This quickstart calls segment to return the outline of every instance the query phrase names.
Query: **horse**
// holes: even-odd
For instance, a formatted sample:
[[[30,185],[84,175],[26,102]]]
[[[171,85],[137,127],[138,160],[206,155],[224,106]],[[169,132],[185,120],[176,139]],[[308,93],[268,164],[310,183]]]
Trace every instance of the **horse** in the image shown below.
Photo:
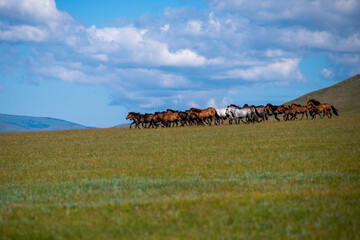
[[[331,110],[332,111],[333,111],[336,116],[339,116],[338,111],[333,105],[326,103],[321,104],[320,102],[315,99],[310,99],[307,103],[306,105],[311,108],[313,106],[321,107],[326,109],[326,112],[324,112],[324,117],[325,115],[326,114],[330,119],[332,116]]]
[[[280,105],[278,108],[280,112],[281,110],[284,114],[283,119],[285,120],[283,121],[293,120],[293,121],[298,118],[296,118],[297,111],[294,109],[288,106],[284,105]],[[290,120],[289,117],[289,116],[291,116]]]
[[[279,121],[281,120],[277,117],[277,115],[282,114],[284,113],[285,109],[286,109],[290,108],[286,105],[281,105],[279,106],[270,104],[269,102],[265,107],[265,109],[268,113],[268,115],[274,115],[275,119]]]
[[[130,130],[132,125],[135,124],[135,128],[139,128],[140,129],[139,125],[140,123],[139,117],[140,113],[130,112],[129,112],[126,118],[127,121],[129,119],[133,121],[130,125]]]
[[[176,112],[166,111],[168,112],[155,112],[154,119],[155,121],[159,121],[166,127],[171,127],[171,123],[173,123],[173,127],[175,122],[178,127],[178,122],[180,122],[178,117],[178,113]]]
[[[226,113],[229,117],[229,123],[231,124],[233,120],[236,124],[240,124],[240,120],[245,124],[252,122],[254,123],[254,112],[248,108],[241,108],[237,106],[232,104],[233,105],[229,105],[226,109]],[[242,119],[246,119],[246,123],[244,120]]]
[[[216,113],[218,118],[217,119],[217,120],[219,124],[223,124],[223,120],[228,118],[228,115],[226,113],[226,108],[224,108],[218,109],[220,108],[215,108]]]
[[[260,114],[257,110],[255,106],[254,105],[250,106],[248,104],[244,104],[243,108],[245,108],[249,109],[254,112],[254,116],[253,120],[257,122],[261,122],[259,120],[259,118],[262,118]],[[233,105],[236,107],[239,107],[235,105]]]
[[[327,118],[331,118],[331,117],[328,112],[326,108],[324,106],[318,105],[320,106],[313,105],[309,108],[309,112],[312,117],[313,120],[316,116],[317,115],[319,115],[321,119],[326,115],[329,117]],[[323,116],[321,116],[321,113],[323,113]]]
[[[306,115],[306,119],[308,119],[308,110],[307,106],[302,106],[298,104],[294,104],[294,102],[291,106],[291,108],[296,110],[296,114],[302,114],[302,115],[301,119],[298,120],[302,120],[304,116],[304,114]]]
[[[211,122],[214,118],[215,124],[216,126],[217,124],[217,120],[216,122],[217,116],[216,112],[214,108],[208,107],[210,108],[203,109],[193,108],[189,108],[191,109],[184,111],[188,113],[192,113],[196,114],[200,121],[199,121],[203,126],[205,122],[206,123],[210,125],[211,125]]]
[[[268,114],[269,116],[267,109],[266,111],[265,106],[261,105],[259,105],[255,107],[256,106],[254,106],[257,113],[258,117],[262,119],[262,121],[268,120]]]
[[[157,127],[157,126],[154,120],[154,114],[150,113],[145,113],[140,119],[140,121],[142,124],[143,127],[145,123],[145,128],[148,128],[153,127],[151,128]],[[148,126],[146,125],[149,124]]]

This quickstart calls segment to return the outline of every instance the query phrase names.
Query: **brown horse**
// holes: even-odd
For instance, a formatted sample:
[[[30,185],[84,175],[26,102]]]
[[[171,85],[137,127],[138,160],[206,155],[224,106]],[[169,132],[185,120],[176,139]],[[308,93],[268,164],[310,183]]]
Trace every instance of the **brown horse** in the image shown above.
[[[142,124],[143,127],[145,123],[145,128],[146,128],[149,127],[147,128],[153,127],[151,128],[157,127],[157,126],[154,120],[154,114],[149,113],[145,113],[140,119],[140,121]]]
[[[320,105],[318,106],[313,105],[309,108],[309,112],[312,117],[313,120],[316,116],[317,115],[319,115],[321,119],[326,115],[329,117],[327,118],[331,118],[331,116],[329,114],[328,109],[327,111],[326,107]],[[321,116],[321,113],[323,113],[323,116]]]
[[[274,115],[275,119],[279,121],[281,120],[277,117],[277,115],[282,114],[284,114],[285,109],[287,109],[290,107],[286,105],[281,105],[279,106],[270,104],[269,102],[265,107],[265,109],[268,113],[270,115]]]
[[[293,122],[296,118],[297,111],[293,108],[290,107],[286,105],[280,105],[279,107],[279,111],[281,111],[285,114],[284,115],[283,117],[284,121],[290,120],[293,120]],[[291,118],[288,117],[292,116],[291,117]]]
[[[307,103],[306,105],[310,107],[315,106],[320,107],[322,109],[326,109],[326,111],[324,111],[324,113],[323,118],[326,114],[330,119],[332,116],[331,110],[332,111],[333,111],[336,116],[340,116],[338,115],[338,111],[333,105],[326,103],[321,103],[315,99],[310,99]]]
[[[217,119],[216,115],[216,111],[214,108],[208,107],[210,108],[204,109],[192,108],[188,110],[184,111],[187,113],[192,113],[196,114],[199,119],[199,121],[203,126],[205,122],[206,123],[210,125],[211,125],[211,121],[213,120],[215,121],[215,125],[217,125],[217,123],[216,119]]]
[[[126,118],[127,121],[129,119],[133,121],[130,125],[130,130],[132,125],[135,124],[135,128],[139,128],[140,129],[139,125],[140,123],[139,117],[140,113],[130,112],[129,112]]]
[[[154,116],[154,120],[157,121],[161,122],[165,127],[171,127],[171,124],[172,122],[174,127],[175,122],[178,127],[178,122],[180,122],[178,117],[178,113],[176,112],[168,111],[166,112],[155,112]]]
[[[291,108],[296,110],[296,114],[302,114],[302,116],[300,120],[302,120],[304,116],[304,114],[306,115],[306,119],[308,119],[308,110],[307,106],[303,106],[296,104],[293,103],[291,106]]]

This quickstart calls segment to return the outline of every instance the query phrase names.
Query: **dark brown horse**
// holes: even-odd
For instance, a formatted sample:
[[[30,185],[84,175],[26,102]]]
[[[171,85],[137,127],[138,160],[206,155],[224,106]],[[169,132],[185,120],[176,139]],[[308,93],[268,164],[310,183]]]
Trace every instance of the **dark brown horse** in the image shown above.
[[[140,119],[140,123],[141,121],[143,128],[145,123],[145,128],[146,128],[149,127],[147,128],[153,127],[151,128],[157,127],[157,126],[154,119],[154,114],[150,113],[145,113]]]
[[[281,120],[277,117],[277,115],[282,114],[284,114],[285,109],[287,109],[290,107],[286,105],[281,105],[279,106],[270,104],[269,102],[265,107],[265,109],[268,113],[268,115],[274,115],[275,119],[279,121]]]
[[[131,127],[134,123],[135,124],[135,128],[139,128],[140,130],[139,123],[140,125],[140,121],[139,117],[140,113],[130,112],[129,112],[126,118],[127,121],[129,119],[133,121],[130,125],[130,126],[129,126],[131,130]]]

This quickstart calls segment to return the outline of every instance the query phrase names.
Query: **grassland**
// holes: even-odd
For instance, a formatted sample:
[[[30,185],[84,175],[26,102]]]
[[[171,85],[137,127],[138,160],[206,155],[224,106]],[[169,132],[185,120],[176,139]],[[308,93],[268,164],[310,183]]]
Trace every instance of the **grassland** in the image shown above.
[[[139,130],[119,128],[64,131],[0,134],[0,239],[7,239],[233,239],[360,239],[360,114],[349,114],[331,119],[321,119],[290,122],[269,121],[265,123],[250,125]]]

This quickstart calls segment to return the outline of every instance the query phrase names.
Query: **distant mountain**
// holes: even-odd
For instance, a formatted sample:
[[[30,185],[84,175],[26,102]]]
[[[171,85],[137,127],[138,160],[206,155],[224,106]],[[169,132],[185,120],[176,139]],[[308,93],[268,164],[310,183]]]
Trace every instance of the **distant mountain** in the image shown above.
[[[121,124],[114,126],[114,128],[116,128],[129,127],[130,125],[130,123],[125,123]]]
[[[356,75],[336,84],[329,87],[318,90],[304,95],[300,97],[285,103],[283,103],[289,105],[292,103],[297,103],[302,105],[306,104],[309,99],[314,98],[321,102],[330,104],[334,106],[339,109],[340,113],[360,113],[360,74]]]
[[[74,123],[58,119],[43,117],[38,117],[20,116],[14,115],[0,114],[0,132],[15,132],[36,131],[57,130],[80,129],[85,129],[90,127],[84,126]]]

